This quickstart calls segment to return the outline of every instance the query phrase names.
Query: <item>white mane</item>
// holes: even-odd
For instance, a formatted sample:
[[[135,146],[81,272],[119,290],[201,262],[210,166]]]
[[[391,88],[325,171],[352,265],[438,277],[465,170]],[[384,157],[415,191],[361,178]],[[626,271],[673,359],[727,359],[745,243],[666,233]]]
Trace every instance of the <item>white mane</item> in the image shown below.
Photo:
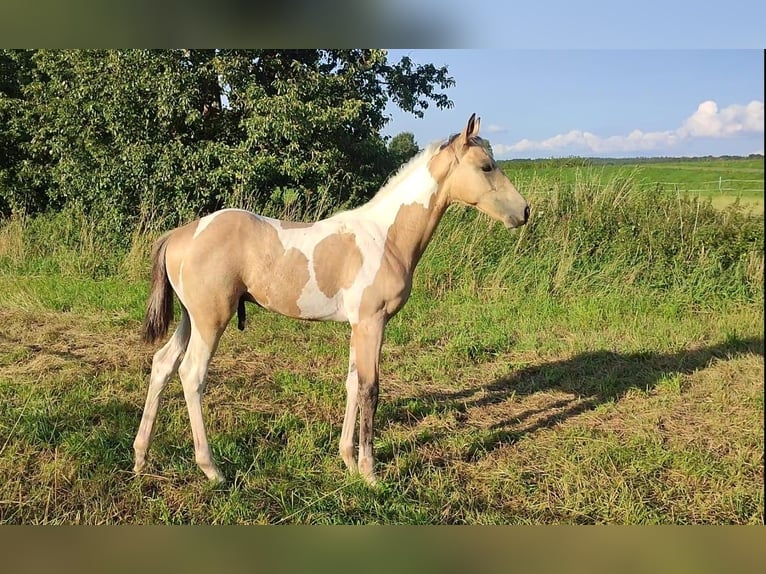
[[[398,187],[415,172],[428,165],[428,163],[438,152],[442,142],[433,142],[407,162],[400,167],[395,174],[390,177],[373,197],[368,202],[356,209],[369,207],[373,207],[387,200]]]

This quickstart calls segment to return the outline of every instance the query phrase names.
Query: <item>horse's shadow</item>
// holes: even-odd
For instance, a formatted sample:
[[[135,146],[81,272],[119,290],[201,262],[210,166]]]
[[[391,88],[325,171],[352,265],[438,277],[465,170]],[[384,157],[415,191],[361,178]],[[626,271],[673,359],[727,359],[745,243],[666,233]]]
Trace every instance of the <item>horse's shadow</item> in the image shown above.
[[[570,358],[521,368],[510,366],[508,373],[489,383],[451,391],[423,393],[380,401],[377,420],[380,429],[395,425],[414,428],[431,415],[452,417],[453,426],[415,434],[418,445],[440,440],[450,434],[475,425],[469,419],[469,411],[494,410],[492,423],[483,425],[463,454],[469,460],[542,429],[548,428],[605,403],[620,400],[630,389],[651,390],[661,381],[677,375],[687,375],[706,367],[715,359],[724,359],[746,354],[764,354],[764,337],[742,338],[733,337],[720,344],[672,353],[643,352],[623,353],[604,350],[582,353]],[[117,454],[126,466],[130,457],[130,441],[140,409],[135,405],[120,401],[111,401],[106,405],[94,405],[75,415],[56,405],[27,424],[30,440],[51,446],[59,443],[64,435],[106,425],[92,440],[108,441],[114,448],[95,450]],[[44,351],[68,361],[86,361],[96,370],[101,363],[73,350],[60,351],[49,349]],[[392,445],[384,445],[376,451],[380,462],[390,461],[393,456]],[[37,353],[43,350],[37,345],[25,345],[30,352]],[[1,334],[0,342],[19,343]],[[503,409],[505,403],[516,408]],[[534,400],[538,394],[546,400]],[[507,411],[509,416],[496,415]],[[115,464],[110,455],[108,463]]]
[[[381,428],[393,424],[415,427],[429,415],[443,416],[451,414],[458,426],[469,426],[467,411],[481,408],[490,409],[495,405],[516,400],[520,403],[533,395],[563,391],[567,397],[547,402],[539,409],[539,401],[528,401],[536,406],[521,411],[515,410],[511,416],[497,420],[487,425],[465,455],[470,458],[478,452],[489,452],[504,444],[512,443],[535,431],[550,427],[605,403],[619,400],[631,389],[645,391],[653,389],[660,381],[679,375],[688,375],[708,366],[712,360],[730,358],[745,354],[764,354],[764,338],[731,338],[720,344],[672,353],[645,352],[623,353],[604,350],[581,353],[570,358],[517,369],[511,368],[508,373],[488,384],[447,392],[421,394],[387,401],[380,418]],[[424,433],[419,442],[437,441],[441,435],[437,432]],[[384,460],[388,457],[384,448],[379,459]],[[452,429],[441,434],[456,432]]]

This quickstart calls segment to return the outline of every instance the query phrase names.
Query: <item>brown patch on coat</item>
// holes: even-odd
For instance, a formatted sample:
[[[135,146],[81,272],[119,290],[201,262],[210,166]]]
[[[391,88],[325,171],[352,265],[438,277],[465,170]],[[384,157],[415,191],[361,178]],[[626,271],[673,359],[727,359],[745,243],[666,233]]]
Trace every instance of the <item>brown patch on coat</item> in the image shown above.
[[[363,263],[363,256],[356,243],[354,233],[338,233],[327,236],[316,245],[313,254],[313,261],[316,280],[318,287],[326,297],[331,298],[341,289],[349,288],[353,283]]]
[[[301,317],[297,301],[309,278],[308,259],[298,250],[293,248],[285,250],[274,227],[248,213],[233,211],[219,214],[197,238],[193,237],[199,221],[193,222],[174,231],[168,243],[166,258],[168,274],[183,296],[183,302],[204,339],[212,346],[236,310],[242,296],[264,307],[292,317]]]
[[[283,249],[277,230],[269,224],[257,220],[243,240],[259,246],[245,264],[246,275],[245,282],[248,292],[256,302],[266,308],[291,317],[300,317],[301,313],[298,300],[305,285],[309,280],[308,258],[297,248]]]

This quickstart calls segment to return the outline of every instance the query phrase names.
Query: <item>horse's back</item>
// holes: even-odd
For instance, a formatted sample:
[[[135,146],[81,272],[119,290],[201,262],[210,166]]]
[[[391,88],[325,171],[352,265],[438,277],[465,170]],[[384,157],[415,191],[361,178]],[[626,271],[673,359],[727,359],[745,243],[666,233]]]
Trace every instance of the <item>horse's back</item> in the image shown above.
[[[232,314],[240,298],[246,294],[260,306],[291,317],[318,320],[353,320],[357,315],[362,293],[374,280],[381,261],[384,238],[378,236],[376,228],[354,218],[334,217],[313,223],[287,222],[258,215],[247,211],[230,209],[218,211],[177,229],[170,238],[167,254],[168,275],[182,302],[188,306],[215,306]]]

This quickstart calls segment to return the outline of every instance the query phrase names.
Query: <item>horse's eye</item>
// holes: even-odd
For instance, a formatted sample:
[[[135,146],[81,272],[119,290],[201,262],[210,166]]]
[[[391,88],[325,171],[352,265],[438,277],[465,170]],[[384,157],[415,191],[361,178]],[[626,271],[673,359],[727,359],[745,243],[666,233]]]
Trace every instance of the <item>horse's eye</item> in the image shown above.
[[[485,164],[480,168],[485,172],[490,172],[494,169],[493,168],[492,164]]]

